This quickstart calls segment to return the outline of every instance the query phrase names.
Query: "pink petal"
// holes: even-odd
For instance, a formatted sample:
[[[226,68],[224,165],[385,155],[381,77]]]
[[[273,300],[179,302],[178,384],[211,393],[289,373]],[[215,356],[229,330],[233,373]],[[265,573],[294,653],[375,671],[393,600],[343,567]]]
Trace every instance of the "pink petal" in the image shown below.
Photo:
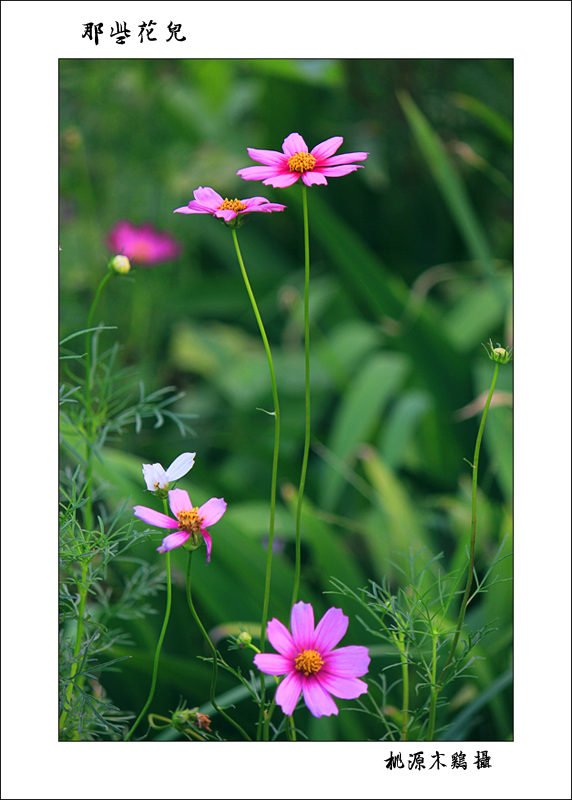
[[[218,209],[213,216],[224,219],[225,221],[229,221],[237,216],[237,212],[230,209],[223,209],[225,210]]]
[[[369,654],[368,648],[361,646],[346,646],[322,655],[324,662],[323,670],[330,674],[334,674],[341,677],[359,677],[367,673],[369,665],[371,660]]]
[[[343,614],[342,610],[337,608],[330,608],[322,618],[316,627],[315,634],[314,648],[323,656],[335,647],[343,637],[347,631],[349,623],[349,618]]]
[[[164,553],[182,545],[188,540],[190,533],[186,531],[179,531],[175,533],[170,534],[163,539],[161,546],[157,549],[159,553]]]
[[[320,172],[314,171],[310,171],[302,174],[302,180],[308,187],[314,184],[327,185],[327,181],[325,177]]]
[[[221,498],[211,498],[206,503],[199,507],[198,513],[203,519],[202,527],[209,527],[219,521],[225,512],[227,507],[226,502]]]
[[[263,206],[253,208],[252,211],[267,212],[279,212],[285,210],[286,206],[278,204],[269,203]]]
[[[254,663],[262,673],[273,675],[284,675],[290,673],[294,668],[292,659],[285,658],[284,656],[276,654],[268,654],[264,653],[254,655]]]
[[[292,636],[296,649],[300,651],[307,649],[313,649],[315,636],[314,631],[314,615],[312,605],[301,601],[292,606],[291,617],[291,626]]]
[[[193,193],[194,199],[200,204],[214,211],[217,208],[223,203],[224,199],[215,191],[209,187],[198,187]]]
[[[308,148],[303,138],[297,133],[291,133],[284,141],[282,147],[284,153],[289,157],[299,152],[308,152]]]
[[[176,458],[167,469],[167,474],[170,481],[175,481],[182,477],[193,467],[196,455],[196,453],[183,453]]]
[[[323,670],[316,674],[315,678],[326,691],[337,697],[344,699],[355,699],[368,691],[368,684],[358,678],[349,678],[337,676],[327,673]]]
[[[319,161],[320,161],[333,155],[339,148],[343,142],[343,137],[332,137],[317,145],[312,149],[311,154]]]
[[[311,713],[316,717],[338,715],[339,711],[337,706],[330,695],[321,685],[314,676],[303,680],[303,686],[304,700]]]
[[[191,200],[188,205],[189,213],[205,213],[212,214],[216,208],[209,204],[205,204],[199,203],[195,200]]]
[[[267,212],[282,211],[287,207],[280,204],[271,203],[267,201],[263,204],[259,204],[255,203],[251,205],[249,205],[248,201],[241,201],[247,206],[246,210],[241,213],[262,212]]]
[[[302,681],[300,673],[294,670],[285,677],[278,686],[275,697],[276,703],[281,707],[283,712],[286,716],[290,716],[294,711],[302,690]]]
[[[267,165],[283,166],[288,161],[284,154],[277,151],[268,150],[251,148],[247,148],[248,155],[255,161]]]
[[[207,552],[206,563],[207,564],[209,563],[211,554],[212,546],[212,539],[209,533],[205,529],[201,528],[201,533],[205,542]]]
[[[179,512],[185,510],[189,511],[193,508],[187,490],[175,489],[168,492],[169,504],[172,512],[176,517]]]
[[[368,157],[369,153],[365,152],[355,152],[353,153],[342,154],[328,158],[324,164],[320,164],[320,166],[333,166],[343,164],[348,164],[354,161],[360,161],[364,160]]]
[[[150,525],[162,528],[174,529],[179,527],[178,521],[173,519],[162,513],[150,508],[141,506],[135,506],[133,509],[135,516]]]
[[[319,172],[323,175],[330,177],[338,177],[346,175],[364,167],[357,165],[344,165],[346,166],[322,167],[319,168]]]
[[[239,175],[246,180],[263,180],[272,177],[278,173],[278,168],[273,166],[257,167],[251,167],[243,168],[237,171],[237,175]]]
[[[297,652],[291,634],[285,626],[277,619],[273,618],[267,625],[267,636],[273,648],[282,655],[291,659],[295,658]]]
[[[186,206],[174,210],[173,213],[191,214],[198,213],[207,213],[206,211],[202,210],[193,210],[191,209],[187,206]]]
[[[246,211],[250,212],[253,211],[282,211],[287,207],[276,203],[272,203],[264,197],[257,197],[259,196],[243,199],[240,202],[246,206]]]
[[[242,199],[239,201],[244,204],[249,210],[251,206],[254,207],[262,204],[266,204],[270,202],[268,199],[260,196],[256,196],[248,198]]]
[[[301,173],[295,172],[289,172],[284,174],[276,175],[273,177],[269,177],[265,180],[263,180],[264,185],[270,185],[276,188],[285,188],[296,182],[300,177]]]

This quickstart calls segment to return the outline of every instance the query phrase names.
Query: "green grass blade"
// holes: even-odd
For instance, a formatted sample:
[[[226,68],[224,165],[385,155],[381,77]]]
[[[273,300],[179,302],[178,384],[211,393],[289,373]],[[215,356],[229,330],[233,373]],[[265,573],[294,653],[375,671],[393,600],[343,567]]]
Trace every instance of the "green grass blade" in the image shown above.
[[[503,141],[512,148],[513,142],[513,132],[511,123],[500,114],[492,109],[481,101],[471,96],[461,93],[454,93],[452,97],[455,105],[471,114],[482,121],[485,125]]]
[[[355,457],[360,444],[368,441],[378,424],[387,404],[400,387],[404,379],[408,365],[408,360],[405,356],[395,353],[383,353],[374,355],[354,379],[343,397],[334,422],[329,445],[329,449],[345,464]],[[322,485],[321,504],[328,509],[334,509],[342,494],[344,478],[339,472],[327,471]]]
[[[471,257],[478,262],[484,274],[495,277],[492,252],[484,231],[473,207],[465,186],[447,154],[441,140],[426,118],[406,92],[399,92],[397,96],[419,148],[432,174],[453,219],[457,226]]]

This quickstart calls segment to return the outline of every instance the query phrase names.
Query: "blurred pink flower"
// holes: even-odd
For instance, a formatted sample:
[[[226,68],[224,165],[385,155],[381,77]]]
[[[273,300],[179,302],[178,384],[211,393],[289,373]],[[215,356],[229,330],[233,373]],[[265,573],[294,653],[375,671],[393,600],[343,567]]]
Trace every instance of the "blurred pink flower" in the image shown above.
[[[302,692],[309,711],[316,717],[338,715],[338,708],[331,695],[345,699],[354,699],[368,691],[368,684],[358,678],[367,673],[370,660],[368,648],[361,646],[348,646],[332,650],[346,633],[349,621],[340,608],[330,608],[314,629],[314,615],[312,605],[301,601],[293,606],[291,614],[291,634],[281,622],[274,618],[268,623],[267,634],[269,641],[279,654],[257,654],[254,658],[255,665],[263,672],[270,675],[286,675],[277,688],[275,699],[285,715],[291,716]]]
[[[265,166],[261,167],[246,167],[236,173],[246,180],[262,180],[263,184],[281,188],[293,185],[301,176],[303,182],[308,186],[315,184],[327,184],[326,177],[339,177],[350,173],[362,167],[349,162],[365,160],[370,153],[357,152],[333,156],[343,141],[343,137],[333,137],[315,146],[310,153],[303,138],[297,133],[292,133],[284,141],[282,147],[283,153],[276,151],[247,148],[249,156]]]
[[[180,489],[173,489],[168,492],[170,509],[177,519],[172,518],[162,513],[150,508],[142,506],[134,506],[134,512],[135,516],[150,525],[162,528],[178,529],[176,533],[170,534],[164,538],[161,545],[157,550],[163,553],[185,544],[191,538],[187,549],[197,549],[204,539],[207,550],[207,565],[210,560],[212,545],[212,539],[206,528],[211,526],[220,520],[226,510],[227,505],[223,498],[211,498],[200,507],[193,507],[187,491]]]
[[[175,209],[173,213],[192,214],[207,213],[228,222],[240,215],[244,215],[254,212],[265,212],[282,211],[287,207],[280,204],[272,203],[263,197],[253,197],[240,200],[236,199],[232,200],[225,199],[210,187],[199,187],[192,193],[195,199],[190,201],[187,206]]]
[[[146,267],[177,258],[181,251],[179,243],[168,233],[155,230],[151,224],[144,224],[138,227],[127,221],[119,221],[110,232],[106,242],[107,246],[111,251],[125,256],[139,266]]]

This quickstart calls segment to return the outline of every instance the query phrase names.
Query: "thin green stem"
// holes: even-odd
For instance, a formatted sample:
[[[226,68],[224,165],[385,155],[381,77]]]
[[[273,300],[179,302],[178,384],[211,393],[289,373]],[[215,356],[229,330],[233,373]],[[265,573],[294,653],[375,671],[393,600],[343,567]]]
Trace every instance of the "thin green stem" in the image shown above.
[[[439,678],[439,683],[441,683],[451,663],[460,636],[473,579],[475,550],[477,522],[477,487],[478,467],[481,443],[488,411],[495,387],[500,363],[496,363],[493,377],[483,414],[477,437],[472,468],[472,527],[469,568],[466,587],[460,609],[456,632],[451,647],[447,661]]]
[[[251,739],[238,723],[231,718],[225,711],[218,706],[215,696],[218,673],[218,657],[217,652],[193,605],[191,590],[191,579],[192,551],[188,550],[188,562],[186,578],[186,587],[187,599],[190,611],[202,634],[212,654],[213,672],[210,690],[210,701],[214,709],[223,716],[238,730],[245,740],[251,741]]]
[[[264,651],[269,604],[275,522],[276,494],[280,433],[280,411],[274,366],[267,336],[248,277],[238,242],[236,228],[231,228],[237,256],[245,285],[259,328],[266,352],[269,368],[273,397],[275,430],[271,485],[269,532],[265,585],[260,640],[262,653]],[[264,708],[265,684],[263,676],[261,682],[261,697],[260,716],[257,736],[258,740],[262,733],[262,723]],[[268,737],[268,724],[265,724],[264,728],[266,740]]]
[[[428,741],[432,740],[435,723],[437,696],[443,686],[443,682],[451,666],[456,648],[460,637],[473,579],[477,523],[477,489],[478,467],[481,443],[486,420],[496,384],[500,362],[496,362],[493,377],[483,413],[476,441],[472,467],[472,512],[470,557],[466,588],[461,604],[456,628],[447,660],[437,680],[433,681],[430,716],[428,732]]]
[[[94,333],[92,328],[95,311],[99,298],[104,287],[113,274],[113,270],[109,269],[97,288],[88,316],[87,324],[86,343],[86,408],[89,414],[91,414],[91,391],[92,377],[91,373],[92,345]]]
[[[437,644],[438,634],[436,631],[432,631],[432,656],[431,679],[430,709],[427,741],[432,741],[434,733],[436,716],[437,701],[439,690],[436,680],[437,658]]]
[[[86,427],[88,431],[86,483],[86,497],[87,501],[85,507],[85,528],[91,531],[93,524],[92,499],[92,485],[93,441],[95,437],[96,426],[91,404],[92,370],[92,353],[94,332],[91,330],[96,307],[102,290],[114,272],[110,268],[97,288],[88,316],[86,339],[86,371],[85,404],[86,412],[88,417]]]
[[[273,713],[275,708],[275,697],[271,703],[269,709],[264,718],[264,723],[265,727],[268,727]],[[287,723],[286,725],[286,735],[290,740],[295,741],[295,730],[294,733],[294,739],[291,738],[290,727]],[[249,647],[257,653],[260,654],[261,650],[250,643]],[[280,680],[278,676],[274,676],[277,688],[280,683]],[[293,715],[289,719],[291,723],[291,727],[294,728],[294,720]],[[268,739],[268,736],[265,737]]]
[[[398,646],[400,656],[402,675],[402,726],[401,741],[407,741],[407,735],[409,716],[408,702],[409,696],[409,688],[408,661],[404,643],[404,635],[401,631],[398,636],[399,643]]]
[[[294,716],[291,714],[286,725],[287,729],[287,736],[290,741],[296,741],[296,734],[295,729]]]
[[[310,425],[311,421],[310,412],[310,339],[309,316],[309,292],[310,270],[309,235],[309,227],[307,193],[307,187],[303,184],[304,249],[305,255],[304,308],[305,365],[305,436],[303,457],[299,489],[297,500],[295,531],[296,545],[295,576],[292,605],[296,603],[299,589],[301,565],[301,518],[310,442]]]
[[[129,740],[135,730],[151,704],[153,698],[156,685],[158,670],[159,659],[163,642],[166,632],[170,615],[172,595],[171,580],[170,557],[171,553],[167,550],[166,557],[167,587],[167,601],[164,621],[155,653],[151,687],[147,701],[143,709],[131,729],[126,736],[125,741]],[[164,504],[166,508],[166,500]]]
[[[66,690],[66,706],[60,716],[59,729],[63,731],[67,717],[74,686],[74,678],[78,670],[78,658],[83,637],[85,608],[88,590],[87,579],[87,574],[89,565],[86,559],[82,559],[82,573],[81,582],[78,586],[78,590],[80,599],[78,605],[78,619],[76,633],[76,639],[73,654],[73,660],[70,671],[70,681]]]
[[[87,326],[88,330],[92,326],[95,309],[102,291],[105,285],[114,273],[114,269],[108,269],[106,275],[104,276],[97,289],[92,303],[88,317]]]

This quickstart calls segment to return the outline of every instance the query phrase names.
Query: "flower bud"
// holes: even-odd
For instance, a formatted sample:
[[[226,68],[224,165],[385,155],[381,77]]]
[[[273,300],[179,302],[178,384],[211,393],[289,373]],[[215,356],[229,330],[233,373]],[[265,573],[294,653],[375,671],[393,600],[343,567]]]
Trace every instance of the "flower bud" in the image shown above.
[[[489,340],[488,345],[483,345],[490,359],[501,364],[507,364],[512,358],[512,349],[508,351],[499,344],[497,342],[497,347],[493,347],[492,340]]]
[[[198,711],[198,707],[191,709],[178,708],[173,714],[171,721],[172,726],[177,730],[184,732],[185,728],[191,724],[210,732],[210,726],[211,722],[209,716],[201,713]]]
[[[173,714],[172,717],[172,724],[175,729],[179,730],[183,730],[190,721],[194,721],[195,715],[199,708],[191,709],[182,709],[178,708]]]
[[[237,638],[237,643],[242,647],[246,645],[250,645],[252,638],[251,634],[247,630],[243,630]]]
[[[126,274],[130,271],[131,267],[129,259],[123,255],[116,255],[109,263],[110,268],[119,274]]]

